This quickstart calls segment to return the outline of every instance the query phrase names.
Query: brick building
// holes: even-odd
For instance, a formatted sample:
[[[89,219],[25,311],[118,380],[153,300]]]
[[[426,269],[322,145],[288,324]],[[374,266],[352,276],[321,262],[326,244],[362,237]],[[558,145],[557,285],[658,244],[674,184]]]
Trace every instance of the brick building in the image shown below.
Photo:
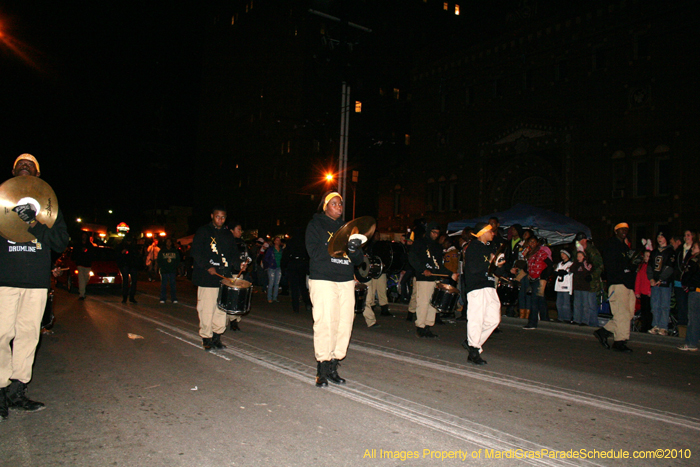
[[[677,233],[682,228],[700,228],[698,169],[698,119],[697,76],[693,62],[700,40],[697,30],[697,3],[624,1],[588,2],[551,11],[523,9],[532,15],[509,15],[497,34],[481,36],[476,40],[454,36],[450,42],[464,45],[441,52],[440,47],[427,49],[416,59],[411,78],[411,155],[405,163],[391,170],[379,185],[379,220],[385,230],[400,232],[421,216],[445,223],[504,210],[520,202],[555,210],[590,226],[595,239],[610,237],[611,225],[623,220],[631,224],[631,237],[637,241],[664,226]]]

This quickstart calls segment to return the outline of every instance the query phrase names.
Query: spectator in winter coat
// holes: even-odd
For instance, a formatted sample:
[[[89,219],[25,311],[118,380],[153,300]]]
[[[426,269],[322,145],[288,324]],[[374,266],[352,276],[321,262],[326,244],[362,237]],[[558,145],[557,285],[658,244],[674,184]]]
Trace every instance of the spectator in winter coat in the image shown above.
[[[557,295],[557,303],[558,321],[569,323],[572,321],[571,296],[573,291],[572,284],[573,277],[570,270],[573,263],[570,258],[571,254],[566,248],[560,251],[561,260],[557,265],[554,274],[556,277],[554,288]]]
[[[546,285],[546,271],[552,266],[551,251],[547,246],[543,245],[537,237],[533,237],[528,240],[528,248],[527,265],[529,284],[529,290],[526,302],[531,304],[527,308],[531,310],[527,325],[522,329],[531,330],[537,328],[538,318],[544,321],[549,321],[547,305],[544,295],[544,288]]]
[[[653,318],[652,327],[648,332],[652,334],[667,335],[671,298],[671,284],[673,273],[672,261],[673,249],[669,246],[667,235],[663,232],[659,232],[657,239],[657,247],[651,254],[647,271],[647,277],[649,278],[651,287],[651,306]]]
[[[643,252],[643,258],[642,263],[639,264],[637,271],[635,285],[635,296],[640,302],[640,316],[641,332],[646,332],[651,329],[652,317],[650,300],[651,290],[650,282],[647,276],[647,271],[649,260],[651,253],[650,249]]]
[[[700,338],[700,245],[697,241],[693,243],[691,250],[691,256],[687,261],[682,277],[682,283],[688,292],[688,325],[685,343],[677,348],[684,351],[697,351]]]
[[[673,293],[676,299],[676,305],[678,321],[679,326],[688,324],[687,315],[687,308],[688,294],[682,286],[681,282],[681,278],[685,265],[692,255],[691,250],[692,245],[697,239],[695,232],[689,230],[685,230],[682,241],[679,246],[675,249],[674,276]]]
[[[278,301],[278,294],[281,277],[281,261],[283,250],[282,242],[281,238],[278,236],[273,239],[273,243],[272,247],[266,250],[263,260],[263,264],[268,276],[268,288],[267,297],[269,303],[276,302]]]
[[[171,297],[173,303],[178,303],[176,295],[176,277],[180,261],[180,254],[178,250],[173,244],[172,239],[166,238],[164,248],[160,248],[157,258],[157,264],[161,277],[160,303],[164,304],[166,299],[168,283],[170,287]]]
[[[573,323],[583,326],[588,325],[589,321],[590,306],[589,305],[591,301],[595,301],[595,293],[591,291],[590,283],[592,279],[591,273],[593,266],[588,261],[584,251],[577,251],[576,256],[576,261],[574,261],[570,269],[572,273],[572,286],[574,298],[574,308]]]
[[[587,315],[590,321],[579,324],[588,325],[593,325],[597,326],[599,306],[598,294],[602,292],[602,282],[601,278],[604,268],[604,262],[601,254],[592,241],[584,232],[578,232],[575,238],[577,245],[577,250],[582,249],[585,253],[587,261],[591,266],[590,274],[589,289],[592,294],[585,295],[589,301],[586,305],[588,309]]]

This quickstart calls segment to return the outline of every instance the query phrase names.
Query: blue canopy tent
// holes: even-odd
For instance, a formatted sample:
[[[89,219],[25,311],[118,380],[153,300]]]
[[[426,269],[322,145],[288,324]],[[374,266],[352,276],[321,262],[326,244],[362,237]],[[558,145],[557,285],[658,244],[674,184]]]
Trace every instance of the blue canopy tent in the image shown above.
[[[577,232],[584,232],[590,238],[591,233],[588,227],[566,216],[547,210],[524,204],[518,204],[506,211],[499,212],[476,218],[452,222],[448,224],[448,232],[460,232],[467,227],[472,227],[479,222],[488,222],[489,218],[498,217],[502,227],[507,228],[515,224],[519,224],[525,228],[530,228],[539,236],[546,238],[550,246],[572,242]]]

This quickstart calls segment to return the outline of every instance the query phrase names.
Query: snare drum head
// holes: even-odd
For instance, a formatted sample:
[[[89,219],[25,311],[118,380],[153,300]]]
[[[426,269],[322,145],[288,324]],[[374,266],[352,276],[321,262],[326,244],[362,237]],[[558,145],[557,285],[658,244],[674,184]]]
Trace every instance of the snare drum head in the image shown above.
[[[369,257],[365,255],[362,263],[355,267],[355,275],[358,281],[363,282],[368,282],[371,280],[370,273],[370,269],[371,265]]]
[[[436,288],[444,291],[449,294],[459,294],[459,290],[456,288],[448,284],[440,283],[436,283]]]
[[[221,284],[231,288],[235,288],[239,289],[248,288],[252,286],[252,283],[248,281],[241,279],[236,279],[235,281],[232,279],[227,278],[221,280]]]

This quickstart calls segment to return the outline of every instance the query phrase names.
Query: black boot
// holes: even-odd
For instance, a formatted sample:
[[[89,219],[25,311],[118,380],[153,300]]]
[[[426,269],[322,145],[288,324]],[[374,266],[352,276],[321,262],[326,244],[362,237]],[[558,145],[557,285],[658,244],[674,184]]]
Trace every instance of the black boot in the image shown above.
[[[481,358],[479,349],[471,346],[468,346],[469,353],[468,360],[469,361],[477,365],[484,365],[488,363],[485,360]]]
[[[0,422],[1,422],[7,419],[9,415],[8,404],[6,397],[6,388],[0,388]]]
[[[40,411],[46,407],[43,403],[31,400],[26,397],[26,384],[17,380],[11,380],[11,384],[5,389],[6,401],[9,407],[30,412]]]
[[[137,304],[137,302],[133,296],[132,295],[129,299],[130,302],[136,304]]]
[[[329,371],[327,376],[327,380],[335,384],[345,384],[347,381],[338,375],[337,370],[339,363],[337,359],[333,359],[329,362],[330,364]]]
[[[123,296],[123,298],[122,303],[125,304],[127,303],[127,296]]]
[[[409,311],[407,314],[406,321],[415,321],[416,317],[416,314]]]
[[[316,387],[328,387],[328,379],[327,379],[330,367],[330,361],[325,361],[323,362],[317,362],[317,370],[316,383]]]
[[[418,337],[425,337],[425,328],[416,327],[416,332]]]
[[[610,346],[607,341],[608,337],[612,336],[614,334],[604,329],[606,328],[602,327],[597,330],[593,332],[594,335],[599,341],[606,349],[610,349]]]
[[[237,332],[235,331],[240,331],[240,329],[238,325],[238,321],[234,320],[233,319],[230,323],[230,327],[231,331]]]
[[[432,332],[429,326],[426,326],[424,329],[423,336],[421,337],[428,338],[436,338],[439,336],[436,334],[432,333]]]
[[[211,340],[211,346],[215,348],[216,349],[225,349],[227,346],[222,343],[221,340],[221,334],[213,333],[213,336]]]
[[[626,341],[614,341],[612,347],[612,349],[619,352],[629,353],[633,352],[631,351],[633,350],[626,346]]]
[[[209,351],[212,350],[213,347],[212,342],[212,338],[203,338],[202,341],[203,347],[205,351]]]
[[[389,312],[389,308],[388,305],[385,305],[381,306],[381,311],[380,315],[383,316],[391,316],[393,315]]]

